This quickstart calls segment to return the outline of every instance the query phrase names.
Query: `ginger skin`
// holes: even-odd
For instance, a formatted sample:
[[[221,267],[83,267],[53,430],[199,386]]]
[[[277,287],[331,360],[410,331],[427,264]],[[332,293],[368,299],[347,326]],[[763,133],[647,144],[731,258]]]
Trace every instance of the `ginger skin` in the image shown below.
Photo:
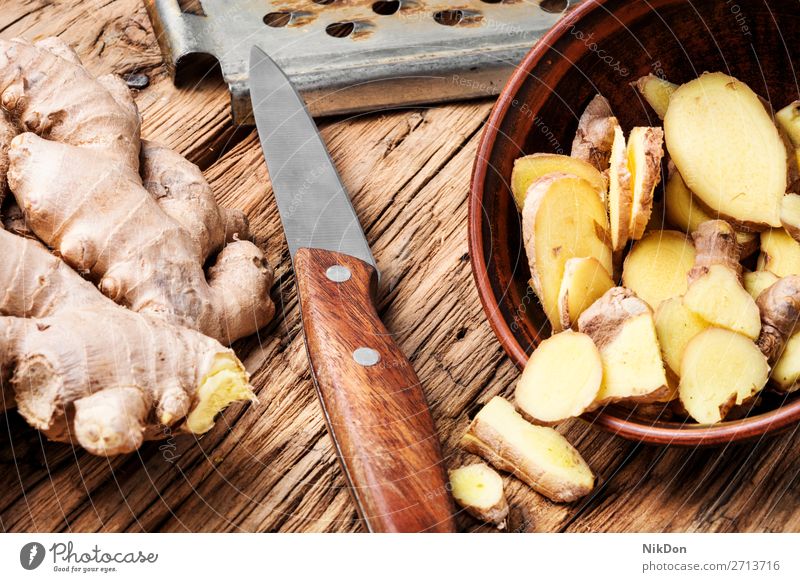
[[[72,50],[55,38],[33,44],[20,40],[0,41],[0,103],[14,126],[23,132],[12,139],[8,152],[8,184],[34,234],[57,253],[73,268],[86,275],[108,297],[133,311],[153,314],[169,323],[185,326],[225,342],[252,334],[272,318],[275,308],[269,296],[273,275],[260,248],[247,240],[238,240],[230,230],[246,232],[242,216],[220,209],[198,169],[167,148],[139,142],[140,121],[136,106],[122,80],[112,75],[92,78]],[[202,270],[207,258],[219,250],[219,255],[207,274]]]
[[[589,163],[602,172],[608,169],[615,129],[619,124],[613,113],[608,100],[597,94],[590,102],[580,118],[576,134],[572,145],[571,156]]]
[[[770,364],[774,364],[781,355],[788,339],[795,333],[800,317],[800,276],[792,275],[780,279],[761,293],[756,301],[761,315],[762,327],[757,343],[762,352],[767,357]]]

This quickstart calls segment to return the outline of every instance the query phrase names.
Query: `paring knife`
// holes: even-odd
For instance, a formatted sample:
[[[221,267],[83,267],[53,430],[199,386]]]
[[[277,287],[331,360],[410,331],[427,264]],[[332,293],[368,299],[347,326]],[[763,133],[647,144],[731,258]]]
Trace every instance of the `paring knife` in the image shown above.
[[[454,531],[453,513],[438,440],[424,393],[413,368],[381,322],[374,305],[379,273],[355,211],[305,104],[281,69],[257,46],[250,52],[250,94],[257,128],[293,263],[308,358],[325,419],[359,512],[370,532]]]

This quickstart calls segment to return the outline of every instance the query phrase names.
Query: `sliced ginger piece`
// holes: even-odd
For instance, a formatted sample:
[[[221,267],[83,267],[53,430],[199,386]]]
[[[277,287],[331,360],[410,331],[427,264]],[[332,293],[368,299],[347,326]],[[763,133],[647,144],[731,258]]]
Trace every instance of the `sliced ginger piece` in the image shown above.
[[[600,95],[596,95],[590,102],[580,118],[571,151],[571,156],[591,164],[597,169],[602,172],[608,169],[615,131],[619,126],[618,120],[614,116],[608,101]]]
[[[516,406],[525,418],[537,424],[553,424],[565,419],[578,416],[591,408],[597,397],[603,377],[603,365],[599,351],[588,334],[566,331],[554,335],[539,344],[530,357],[516,386],[515,393]]]
[[[779,111],[775,115],[775,119],[784,131],[795,148],[800,148],[800,100],[796,100]]]
[[[789,235],[784,228],[766,230],[760,234],[761,246],[761,252],[758,258],[757,269],[769,271],[780,277],[800,274],[800,244]]]
[[[756,300],[763,291],[779,280],[779,277],[769,271],[752,271],[744,274],[743,279],[743,285],[746,291]]]
[[[499,529],[504,529],[509,509],[503,487],[503,482],[501,476],[489,466],[483,463],[476,463],[449,471],[449,477],[452,495],[456,502],[470,514],[483,522],[495,524]]]
[[[591,184],[580,178],[564,174],[551,174],[535,182],[529,189],[522,214],[523,238],[532,277],[533,287],[554,330],[561,331],[561,320],[559,316],[558,301],[566,260],[576,257],[593,257],[609,272],[613,271],[608,231],[608,222],[603,204]]]
[[[582,314],[579,320],[579,330],[590,336],[599,350],[603,364],[603,381],[596,401],[597,405],[623,400],[645,402],[659,400],[669,391],[652,312],[649,306],[626,288],[616,287],[609,291]]]
[[[691,340],[687,346],[682,359],[679,390],[680,401],[693,419],[704,424],[712,424],[723,420],[732,407],[745,403],[757,394],[766,384],[769,374],[767,359],[753,342],[743,335],[729,330],[712,327],[700,333]]]
[[[771,374],[772,385],[782,392],[788,393],[796,391],[800,386],[800,333],[794,333],[786,343],[780,356],[775,364]]]
[[[654,190],[661,178],[661,160],[663,156],[663,129],[655,127],[634,127],[628,137],[626,150],[628,167],[631,177],[631,184],[632,196],[629,232],[632,240],[639,240],[643,235],[651,216]]]
[[[705,273],[692,282],[683,298],[683,302],[686,308],[712,325],[740,333],[754,341],[758,338],[761,328],[761,320],[758,308],[753,298],[742,286],[736,274],[727,267],[720,265],[711,265]]]
[[[625,259],[622,278],[623,286],[633,291],[641,299],[648,303],[653,309],[657,309],[661,302],[672,297],[683,295],[687,288],[687,275],[695,261],[695,249],[693,243],[681,232],[669,230],[661,230],[648,232],[642,239],[635,244]]]
[[[658,116],[659,118],[663,120],[667,110],[671,96],[679,86],[654,75],[649,74],[638,79],[633,85],[638,90]]]
[[[781,221],[783,226],[787,233],[796,241],[800,241],[800,195],[794,194],[787,194],[782,198],[781,213]]]
[[[669,371],[676,375],[680,374],[682,358],[688,343],[699,333],[708,328],[710,324],[686,308],[681,297],[673,297],[660,303],[655,315],[655,323],[657,335],[662,352],[663,359]]]
[[[493,397],[474,418],[460,442],[462,448],[480,456],[496,468],[511,473],[554,502],[571,502],[585,496],[594,489],[595,478],[591,470],[575,448],[558,432],[552,428],[533,425],[526,421],[509,402],[501,397]]]
[[[630,239],[630,219],[632,211],[633,198],[632,187],[632,180],[627,161],[627,148],[623,132],[617,125],[614,129],[614,139],[610,157],[609,180],[609,188],[607,200],[612,250],[616,253],[624,249]]]
[[[787,152],[782,138],[760,99],[747,85],[723,73],[707,73],[681,86],[672,94],[664,122],[667,149],[688,187],[706,207],[723,218],[760,231],[765,226],[780,227],[780,205],[787,186]]]
[[[715,219],[699,204],[695,203],[691,192],[677,171],[672,171],[665,187],[665,211],[667,220],[674,226],[689,234],[693,233],[701,223]],[[736,231],[736,238],[740,248],[741,256],[746,257],[758,250],[759,244],[759,237],[758,233]]]
[[[513,196],[518,208],[522,210],[528,189],[537,180],[550,174],[557,173],[570,174],[586,180],[595,188],[602,201],[606,198],[607,180],[605,176],[592,165],[579,159],[564,155],[544,153],[537,153],[521,157],[515,160],[511,176],[511,188]]]
[[[562,329],[568,329],[577,325],[578,318],[582,312],[614,285],[610,275],[599,261],[592,257],[577,257],[566,260],[563,278],[561,284],[558,297],[558,309],[560,322]]]

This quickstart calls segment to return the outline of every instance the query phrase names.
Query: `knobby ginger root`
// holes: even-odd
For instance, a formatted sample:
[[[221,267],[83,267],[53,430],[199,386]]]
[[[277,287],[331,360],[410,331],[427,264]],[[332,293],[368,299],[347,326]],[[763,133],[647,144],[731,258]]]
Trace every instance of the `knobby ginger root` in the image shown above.
[[[669,391],[652,312],[649,306],[627,289],[617,286],[609,291],[582,314],[579,320],[579,331],[590,336],[599,350],[603,365],[603,381],[596,401],[597,405],[626,399],[641,402],[661,400]]]
[[[533,425],[524,420],[509,402],[500,397],[493,397],[474,418],[461,440],[462,448],[480,456],[498,469],[509,472],[529,485],[535,490],[555,502],[572,502],[593,491],[595,480],[594,474],[575,448],[559,433],[552,428]]]
[[[708,328],[710,324],[691,311],[684,305],[682,297],[673,297],[661,303],[658,308],[655,315],[655,323],[658,339],[662,352],[664,362],[670,371],[676,375],[680,374],[682,358],[687,345],[696,335]]]
[[[533,287],[554,330],[561,330],[561,320],[559,316],[558,301],[566,260],[576,257],[593,257],[610,273],[612,269],[607,219],[605,209],[595,189],[586,180],[565,174],[551,174],[535,182],[529,189],[522,213],[523,239],[532,277]]]
[[[611,243],[614,253],[621,253],[630,239],[630,223],[633,202],[632,179],[629,169],[627,157],[627,148],[623,132],[619,126],[615,126],[613,143],[610,156],[609,179],[609,188],[607,200],[611,239]]]
[[[687,275],[695,262],[695,249],[693,243],[681,232],[668,230],[650,231],[635,244],[624,261],[622,280],[623,286],[631,290],[655,310],[664,300],[684,294],[687,288]]]
[[[743,285],[746,291],[756,300],[763,291],[779,280],[779,277],[768,271],[752,271],[744,274],[743,279]]]
[[[758,258],[757,269],[769,271],[780,277],[800,274],[800,243],[791,237],[784,228],[766,230],[760,234],[761,246],[761,252]]]
[[[652,210],[654,190],[661,178],[661,160],[663,156],[663,129],[654,127],[634,127],[630,132],[627,143],[627,158],[628,166],[631,177],[632,202],[629,232],[632,239],[637,241],[641,238],[650,219]]]
[[[756,302],[761,315],[762,328],[757,344],[767,358],[769,363],[773,364],[782,354],[787,340],[795,333],[800,317],[800,275],[783,277],[760,293]]]
[[[540,343],[531,355],[516,386],[515,393],[516,406],[525,418],[537,424],[553,424],[565,419],[578,416],[591,408],[597,398],[603,377],[603,364],[600,353],[590,337],[582,333],[567,331],[554,335]]]
[[[592,257],[577,257],[566,260],[558,298],[558,310],[560,322],[562,329],[569,329],[577,326],[577,321],[581,313],[615,284],[610,275],[599,261]]]
[[[489,466],[483,463],[476,463],[449,471],[449,476],[452,495],[455,501],[469,513],[481,521],[494,524],[500,529],[504,529],[509,509],[505,495],[501,476]]]
[[[113,303],[37,242],[0,231],[0,315],[0,369],[4,375],[3,389],[7,395],[10,386],[18,411],[33,426],[55,441],[76,442],[95,455],[112,455],[134,451],[147,439],[160,439],[179,430],[201,434],[211,428],[214,416],[233,401],[254,399],[247,372],[231,350],[199,332],[170,324],[154,316],[130,311]]]
[[[691,340],[685,350],[681,365],[679,392],[681,402],[692,418],[701,423],[710,424],[722,421],[733,407],[747,403],[765,386],[769,375],[769,366],[766,358],[751,340],[736,332],[712,327],[700,333]]]
[[[671,96],[679,86],[654,75],[650,74],[640,78],[632,84],[638,90],[658,116],[659,118],[663,120],[667,110]]]
[[[619,124],[611,109],[607,100],[600,95],[596,95],[589,104],[580,118],[577,131],[572,145],[571,156],[589,163],[602,172],[608,169],[614,138],[614,133]]]
[[[697,230],[700,224],[713,219],[700,205],[693,202],[692,194],[681,177],[678,171],[673,169],[666,184],[665,193],[666,218],[674,226],[689,234]],[[748,257],[759,249],[759,237],[758,233],[736,231],[736,237],[741,257]]]
[[[759,98],[747,85],[723,73],[707,73],[681,86],[672,94],[664,120],[666,143],[671,157],[689,188],[703,204],[721,217],[746,227],[761,230],[767,226],[780,227],[780,204],[787,187],[787,154],[784,143],[772,119]]]
[[[33,44],[20,40],[0,41],[0,104],[23,132],[14,138],[9,149],[8,184],[33,232],[75,269],[91,278],[106,296],[136,312],[150,313],[169,322],[198,330],[217,339],[229,341],[252,334],[270,320],[275,309],[268,295],[273,275],[261,250],[248,240],[236,240],[225,246],[227,228],[243,230],[241,216],[221,210],[199,171],[173,152],[153,145],[140,146],[140,119],[134,102],[122,79],[112,75],[94,78],[84,69],[74,52],[55,38]],[[202,266],[217,249],[220,253],[206,275]]]
[[[511,188],[514,199],[519,209],[523,208],[526,195],[530,185],[549,174],[560,173],[573,175],[584,179],[594,187],[602,200],[604,201],[607,188],[606,177],[590,164],[576,158],[557,154],[538,153],[515,159],[511,177]]]

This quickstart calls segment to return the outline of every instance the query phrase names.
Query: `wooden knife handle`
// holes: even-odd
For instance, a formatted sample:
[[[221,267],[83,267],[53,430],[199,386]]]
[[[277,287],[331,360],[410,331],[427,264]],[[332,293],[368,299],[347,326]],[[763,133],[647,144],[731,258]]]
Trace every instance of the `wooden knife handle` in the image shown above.
[[[381,322],[372,300],[377,286],[376,270],[370,265],[352,256],[324,250],[303,248],[296,252],[294,264],[307,350],[316,387],[328,427],[360,514],[370,532],[454,532],[453,512],[438,439],[421,385],[410,363]]]

